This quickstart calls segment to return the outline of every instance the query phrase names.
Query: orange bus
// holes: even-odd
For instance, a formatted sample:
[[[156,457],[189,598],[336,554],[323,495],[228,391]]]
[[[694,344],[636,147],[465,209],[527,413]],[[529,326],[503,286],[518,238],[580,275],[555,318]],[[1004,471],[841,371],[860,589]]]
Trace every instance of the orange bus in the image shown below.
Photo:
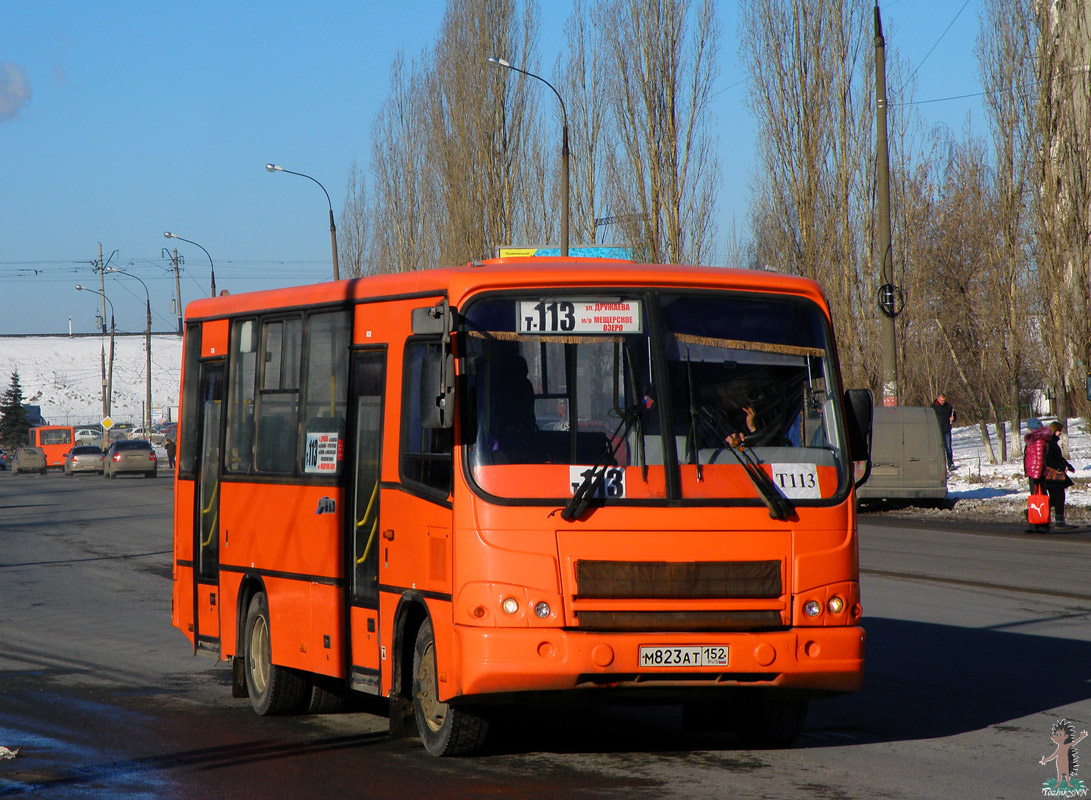
[[[75,441],[74,428],[70,426],[61,426],[43,425],[29,429],[28,445],[39,447],[45,452],[47,467],[63,467],[65,460]]]
[[[198,300],[188,305],[185,328],[173,553],[173,623],[200,649],[232,662],[234,692],[261,714],[328,710],[353,692],[377,695],[395,733],[416,728],[430,754],[471,753],[483,743],[491,717],[505,706],[559,700],[681,703],[687,723],[729,725],[748,743],[786,746],[799,735],[810,698],[858,690],[862,681],[863,638],[853,477],[869,463],[871,396],[865,389],[842,393],[828,305],[813,281],[762,272],[573,259],[506,260]]]

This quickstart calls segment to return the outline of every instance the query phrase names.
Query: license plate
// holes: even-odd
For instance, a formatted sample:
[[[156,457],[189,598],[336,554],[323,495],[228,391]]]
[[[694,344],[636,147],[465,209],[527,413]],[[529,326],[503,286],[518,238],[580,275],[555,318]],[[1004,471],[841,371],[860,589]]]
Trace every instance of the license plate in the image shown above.
[[[692,645],[688,646],[643,646],[639,648],[639,663],[641,667],[680,668],[716,666],[728,666],[729,647],[720,645]]]

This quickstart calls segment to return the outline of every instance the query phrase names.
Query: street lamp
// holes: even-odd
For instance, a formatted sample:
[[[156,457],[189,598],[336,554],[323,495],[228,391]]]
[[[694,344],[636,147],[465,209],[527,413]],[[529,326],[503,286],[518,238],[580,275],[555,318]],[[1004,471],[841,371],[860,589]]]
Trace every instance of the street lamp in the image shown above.
[[[151,434],[151,400],[152,390],[151,367],[152,362],[151,351],[151,335],[152,319],[150,307],[150,295],[144,281],[137,276],[117,268],[105,268],[105,272],[124,275],[138,280],[143,287],[146,295],[146,389],[144,423],[145,439]]]
[[[102,297],[105,303],[110,305],[110,349],[109,374],[107,370],[105,348],[103,347],[101,353],[102,360],[103,412],[104,419],[110,415],[112,400],[112,379],[114,352],[114,337],[115,333],[114,310],[111,302],[104,292],[76,284],[76,290],[91,292]],[[105,319],[103,323],[105,328]]]
[[[562,188],[561,257],[567,257],[569,253],[569,143],[567,113],[564,101],[557,89],[549,82],[540,76],[515,66],[502,58],[488,57],[487,61],[536,79],[544,83],[553,91],[561,105],[563,118],[562,147],[561,153],[562,165]]]
[[[215,297],[216,293],[215,284],[214,265],[211,256],[203,246],[196,242],[181,237],[170,232],[164,232],[164,237],[170,239],[175,239],[195,245],[204,251],[210,262],[211,290],[211,296]]]
[[[322,190],[326,196],[329,207],[329,215],[332,253],[333,275],[333,280],[339,280],[339,272],[338,255],[336,239],[336,230],[332,205],[329,195],[325,188],[319,181],[312,177],[303,173],[291,171],[272,163],[266,163],[266,170],[272,173],[283,172],[306,178],[317,184]]]

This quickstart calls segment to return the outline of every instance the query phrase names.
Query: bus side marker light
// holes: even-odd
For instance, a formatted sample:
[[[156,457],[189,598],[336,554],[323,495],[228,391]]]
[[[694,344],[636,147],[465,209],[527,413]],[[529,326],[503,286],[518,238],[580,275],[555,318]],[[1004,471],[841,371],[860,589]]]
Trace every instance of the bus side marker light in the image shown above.
[[[509,615],[515,615],[519,610],[519,602],[513,597],[507,597],[502,601],[501,606],[503,612]]]
[[[480,619],[485,617],[486,613],[486,609],[482,606],[479,605],[472,609],[472,615],[476,618]]]
[[[805,603],[803,609],[805,614],[809,617],[817,617],[821,613],[822,607],[820,603],[814,599]]]

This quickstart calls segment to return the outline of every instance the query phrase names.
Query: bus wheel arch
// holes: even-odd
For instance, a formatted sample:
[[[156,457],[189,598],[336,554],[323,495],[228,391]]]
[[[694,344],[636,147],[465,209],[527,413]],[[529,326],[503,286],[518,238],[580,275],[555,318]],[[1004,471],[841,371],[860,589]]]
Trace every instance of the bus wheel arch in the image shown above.
[[[243,635],[244,649],[244,670],[246,687],[253,710],[261,716],[295,713],[302,710],[310,699],[310,685],[306,678],[295,670],[277,665],[272,661],[269,605],[267,595],[263,590],[253,593],[249,603]]]
[[[416,725],[413,708],[413,669],[414,649],[418,632],[429,616],[426,604],[419,597],[403,595],[395,611],[391,650],[391,689],[389,698],[390,733],[397,737],[410,737],[416,735]]]
[[[488,720],[474,709],[461,705],[440,701],[437,674],[436,639],[431,618],[425,609],[421,616],[409,615],[404,626],[395,626],[403,634],[397,648],[400,662],[397,686],[404,692],[406,682],[409,683],[409,709],[418,734],[426,750],[433,756],[450,756],[467,755],[479,751],[486,741],[489,726]],[[395,705],[391,698],[392,730],[394,725]],[[407,658],[406,646],[411,651],[411,658]]]

